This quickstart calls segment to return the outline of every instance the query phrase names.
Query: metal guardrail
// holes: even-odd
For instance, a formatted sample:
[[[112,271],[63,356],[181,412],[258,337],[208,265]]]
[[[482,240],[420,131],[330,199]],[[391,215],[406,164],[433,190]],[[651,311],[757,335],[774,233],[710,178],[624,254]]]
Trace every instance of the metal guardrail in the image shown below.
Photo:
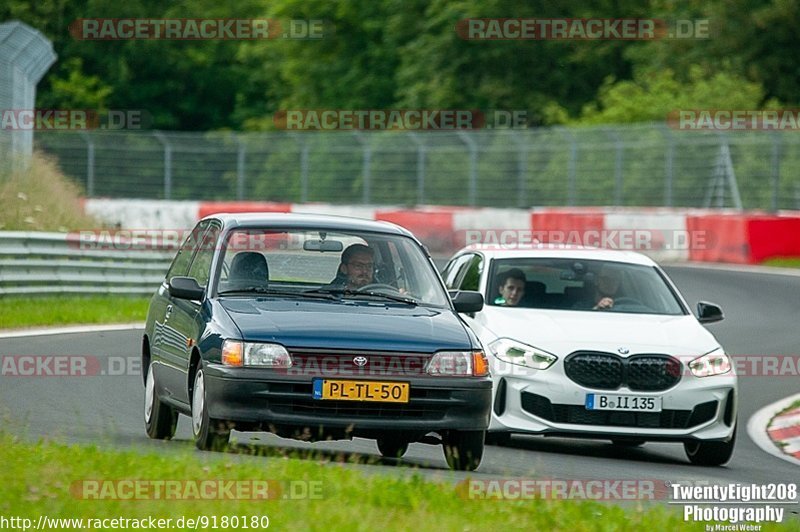
[[[78,233],[0,232],[0,297],[10,295],[81,294],[108,294],[151,295],[164,277],[175,251],[171,250],[109,249],[96,247],[81,241]]]

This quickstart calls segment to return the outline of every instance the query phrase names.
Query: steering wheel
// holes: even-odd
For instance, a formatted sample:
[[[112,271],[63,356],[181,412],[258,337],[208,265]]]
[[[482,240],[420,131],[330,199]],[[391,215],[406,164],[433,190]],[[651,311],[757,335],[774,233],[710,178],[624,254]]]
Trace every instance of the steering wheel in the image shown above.
[[[652,312],[653,309],[635,298],[629,297],[620,297],[615,300],[612,310],[619,305],[627,309],[628,311],[635,312],[643,311]]]
[[[628,305],[634,305],[645,306],[640,301],[634,298],[630,297],[621,297],[614,299],[614,306],[619,304]]]
[[[356,290],[360,292],[363,291],[367,291],[379,289],[386,289],[390,290],[394,292],[399,292],[398,288],[388,284],[382,283],[370,283]]]

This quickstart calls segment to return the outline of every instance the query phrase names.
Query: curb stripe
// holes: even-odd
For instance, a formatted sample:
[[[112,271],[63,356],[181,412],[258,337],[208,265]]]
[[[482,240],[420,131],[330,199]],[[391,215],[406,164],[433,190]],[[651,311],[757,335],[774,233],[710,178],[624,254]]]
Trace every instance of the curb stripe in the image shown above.
[[[800,437],[800,425],[796,425],[784,428],[776,429],[769,429],[768,432],[773,441],[778,440],[784,440],[788,438],[796,437]]]

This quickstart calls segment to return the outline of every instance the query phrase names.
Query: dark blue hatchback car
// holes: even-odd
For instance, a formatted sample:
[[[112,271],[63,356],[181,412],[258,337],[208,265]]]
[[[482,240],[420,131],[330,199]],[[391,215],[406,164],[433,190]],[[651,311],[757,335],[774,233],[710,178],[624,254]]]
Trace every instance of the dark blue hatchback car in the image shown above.
[[[454,469],[473,470],[481,462],[492,394],[487,362],[476,337],[459,317],[458,312],[477,312],[484,303],[478,292],[447,292],[425,248],[406,230],[393,224],[330,216],[260,213],[215,215],[201,220],[179,250],[164,280],[150,303],[142,349],[145,386],[144,418],[149,437],[167,440],[174,435],[179,413],[190,417],[196,445],[201,449],[224,449],[232,431],[270,431],[281,436],[308,440],[362,437],[375,439],[383,456],[401,457],[411,442],[442,443],[448,464]]]

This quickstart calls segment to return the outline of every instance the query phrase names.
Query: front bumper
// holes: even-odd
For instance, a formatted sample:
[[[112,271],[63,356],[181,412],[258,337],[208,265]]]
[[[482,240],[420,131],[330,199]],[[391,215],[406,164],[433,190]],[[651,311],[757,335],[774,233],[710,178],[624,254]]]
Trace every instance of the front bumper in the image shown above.
[[[624,387],[613,391],[586,388],[577,384],[558,371],[532,371],[526,376],[498,376],[493,399],[493,412],[489,430],[493,431],[607,439],[620,437],[653,441],[727,441],[732,437],[735,425],[737,404],[737,378],[731,375],[697,378],[686,376],[675,386],[665,391],[655,392],[632,391]],[[604,411],[589,411],[584,407],[587,393],[601,393],[655,397],[662,397],[662,413],[608,413]]]
[[[492,381],[487,378],[420,377],[356,377],[357,380],[379,380],[408,382],[410,386],[410,401],[402,404],[359,401],[319,400],[312,399],[312,377],[281,374],[278,370],[254,368],[238,368],[206,363],[205,370],[207,404],[210,417],[239,425],[266,430],[273,426],[343,429],[350,431],[410,430],[424,432],[447,430],[485,430],[489,425],[492,394]]]

